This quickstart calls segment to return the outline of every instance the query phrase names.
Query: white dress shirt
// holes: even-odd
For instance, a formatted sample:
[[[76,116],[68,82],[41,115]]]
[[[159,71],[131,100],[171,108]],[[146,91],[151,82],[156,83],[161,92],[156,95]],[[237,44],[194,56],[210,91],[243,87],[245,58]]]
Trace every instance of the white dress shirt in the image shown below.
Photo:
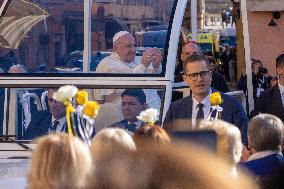
[[[209,94],[204,98],[202,102],[198,102],[192,95],[192,102],[193,100],[192,107],[192,129],[195,129],[196,127],[196,119],[199,108],[196,106],[201,103],[203,104],[204,119],[206,119],[208,116],[210,112],[211,105],[210,100],[210,95],[212,92],[212,91],[210,88]]]
[[[67,122],[66,117],[64,117],[57,120],[58,122],[59,120],[59,123],[56,128],[56,133],[58,133],[65,132],[65,127],[67,127],[67,125],[66,120]],[[52,116],[52,125],[56,119]],[[50,128],[49,131],[50,133]]]
[[[284,86],[282,86],[278,81],[278,84],[280,92],[282,103],[283,108],[284,106]]]

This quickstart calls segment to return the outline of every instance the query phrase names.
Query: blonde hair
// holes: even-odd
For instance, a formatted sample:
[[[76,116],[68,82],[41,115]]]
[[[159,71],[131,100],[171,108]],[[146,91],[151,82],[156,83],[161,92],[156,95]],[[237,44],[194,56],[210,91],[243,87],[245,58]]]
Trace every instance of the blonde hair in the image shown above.
[[[93,138],[91,146],[91,152],[95,169],[93,174],[95,183],[97,188],[123,188],[124,184],[128,177],[129,170],[131,169],[130,165],[133,158],[130,158],[136,153],[136,147],[134,142],[130,135],[124,130],[119,128],[107,128],[102,130]],[[118,169],[121,164],[126,165]]]
[[[113,155],[105,166],[110,170],[107,175],[103,175],[102,179],[106,185],[99,185],[97,181],[98,187],[96,188],[121,189],[129,188],[142,189],[186,189],[190,188],[199,189],[218,189],[222,188],[229,189],[254,189],[258,186],[248,177],[242,172],[238,172],[238,179],[227,173],[228,165],[213,156],[205,150],[199,147],[193,145],[177,143],[166,145],[161,149],[156,142],[151,145],[145,146],[132,156],[118,157]]]
[[[110,150],[121,151],[119,150],[126,151],[135,151],[136,147],[134,142],[131,137],[127,132],[122,129],[118,128],[106,128],[97,133],[95,137],[93,138],[91,148],[91,152],[93,155],[96,154],[95,156],[100,155],[95,153],[100,153],[106,150],[108,151]]]
[[[28,175],[28,189],[48,188],[57,189],[66,188],[75,189],[87,188],[87,184],[86,179],[91,175],[92,169],[92,163],[91,158],[88,147],[79,139],[73,136],[62,133],[58,134],[52,134],[39,138],[37,147],[32,156],[31,165]]]
[[[232,165],[233,165],[237,164],[240,160],[242,153],[242,149],[241,134],[239,129],[235,126],[227,122],[220,120],[216,120],[212,121],[202,121],[200,124],[200,128],[203,129],[214,129],[217,135],[216,152],[217,156],[225,160]]]

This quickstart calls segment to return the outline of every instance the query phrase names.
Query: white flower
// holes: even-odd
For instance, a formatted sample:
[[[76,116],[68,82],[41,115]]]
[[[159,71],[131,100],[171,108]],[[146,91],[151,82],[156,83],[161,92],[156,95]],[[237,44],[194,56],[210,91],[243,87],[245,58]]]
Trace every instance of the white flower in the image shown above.
[[[78,88],[72,85],[66,85],[61,87],[57,90],[58,91],[54,93],[52,97],[54,100],[64,103],[66,101],[67,101],[71,102],[73,97],[77,94]]]
[[[156,109],[150,108],[146,110],[141,112],[139,116],[137,116],[138,119],[146,123],[153,124],[158,120],[158,110]]]

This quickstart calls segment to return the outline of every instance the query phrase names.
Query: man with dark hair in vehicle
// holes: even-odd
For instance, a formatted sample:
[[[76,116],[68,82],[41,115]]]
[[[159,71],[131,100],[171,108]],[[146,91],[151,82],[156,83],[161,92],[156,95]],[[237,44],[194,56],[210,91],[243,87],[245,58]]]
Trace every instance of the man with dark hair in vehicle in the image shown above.
[[[131,134],[135,133],[143,124],[143,122],[137,119],[137,116],[148,107],[147,103],[146,102],[146,98],[145,94],[142,89],[127,89],[121,94],[122,100],[122,111],[124,119],[112,125],[112,127],[117,127],[122,128],[126,130]]]

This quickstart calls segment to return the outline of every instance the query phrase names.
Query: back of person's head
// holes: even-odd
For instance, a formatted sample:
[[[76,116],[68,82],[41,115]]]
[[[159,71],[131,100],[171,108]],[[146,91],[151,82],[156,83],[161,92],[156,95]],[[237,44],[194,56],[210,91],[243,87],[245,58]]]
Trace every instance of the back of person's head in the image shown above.
[[[194,54],[202,54],[201,50],[198,44],[196,43],[198,42],[192,41],[187,41],[184,43],[183,44],[181,48],[181,54],[180,58],[183,63],[189,56],[190,56]]]
[[[122,185],[124,186],[124,184],[128,178],[128,174],[131,169],[130,165],[133,158],[132,158],[136,150],[135,144],[131,137],[127,132],[122,129],[116,128],[107,128],[100,131],[94,138],[91,145],[91,150],[93,161],[95,167],[94,176],[96,187],[101,188],[123,188]]]
[[[201,122],[199,127],[205,129],[214,129],[217,135],[216,152],[217,156],[221,158],[226,160],[230,165],[234,165],[238,163],[240,160],[242,153],[242,149],[241,134],[239,129],[235,126],[227,122],[220,120],[216,120],[212,121],[207,121]]]
[[[250,120],[248,127],[248,136],[249,146],[253,151],[258,152],[269,150],[274,151],[280,151],[282,142],[283,142],[283,136],[284,132],[283,123],[279,118],[273,115],[267,114],[259,114]]]
[[[68,188],[72,189],[87,188],[88,183],[86,182],[92,172],[92,162],[88,147],[82,143],[81,139],[62,133],[60,134],[52,134],[39,138],[37,147],[32,156],[31,165],[28,176],[28,188],[31,189],[46,188],[59,189]]]
[[[144,145],[144,144],[149,142],[150,143],[162,144],[162,145],[170,143],[171,140],[168,134],[164,129],[159,126],[155,125],[153,126],[149,125],[145,125],[140,128],[134,133],[133,138],[134,141],[137,146],[138,149],[140,147],[138,146]]]
[[[121,95],[121,97],[127,96],[136,97],[137,99],[142,105],[146,103],[146,96],[143,90],[141,89],[126,89]]]
[[[137,150],[134,142],[130,135],[124,130],[119,128],[106,128],[97,133],[95,137],[93,138],[91,148],[91,152],[94,158],[95,158],[102,153],[122,152],[123,153],[127,151],[130,152]]]
[[[284,54],[280,54],[276,59],[276,68],[278,68],[283,67],[284,63]]]
[[[202,148],[188,144],[179,144],[175,144],[167,145],[163,148],[159,148],[154,144],[151,146],[146,146],[137,153],[136,160],[132,162],[133,170],[130,179],[125,184],[125,189],[128,186],[132,186],[137,189],[153,189],[151,188],[160,189],[185,189],[189,188],[202,189],[221,189],[219,188],[234,189],[257,188],[254,184],[248,177],[244,176],[242,172],[239,172],[238,179],[236,179],[227,172],[228,168],[227,165]]]
[[[24,65],[20,64],[16,64],[16,65],[11,66],[8,71],[8,73],[27,73],[28,72],[26,67]]]

